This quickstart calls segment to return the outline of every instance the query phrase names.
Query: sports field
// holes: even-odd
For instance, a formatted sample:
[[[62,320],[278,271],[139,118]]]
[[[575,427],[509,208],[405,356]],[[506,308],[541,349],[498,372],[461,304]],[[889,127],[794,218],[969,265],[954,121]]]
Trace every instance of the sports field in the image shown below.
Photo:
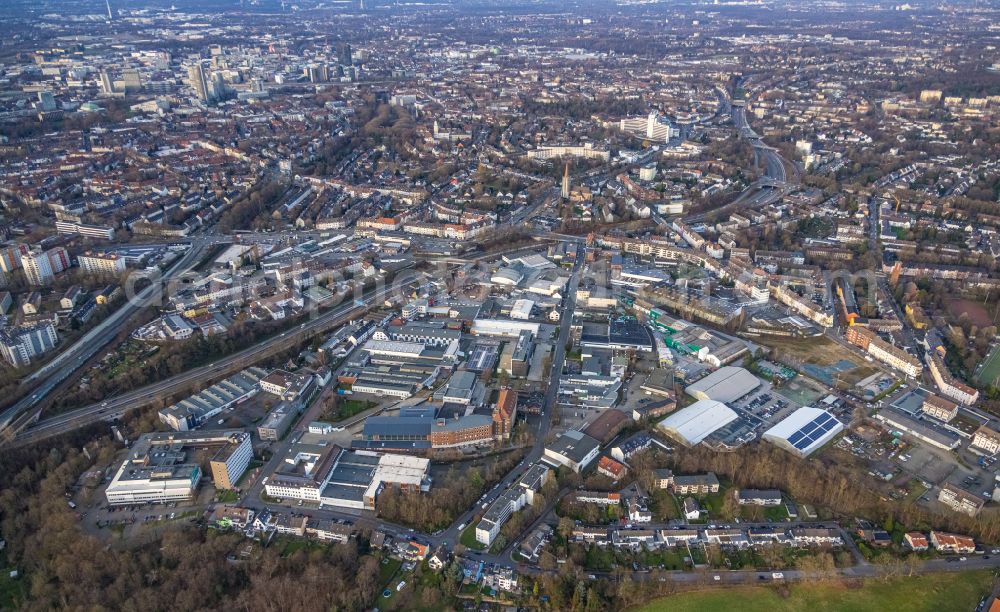
[[[783,594],[773,587],[745,587],[729,589],[723,588],[677,595],[653,601],[639,609],[644,612],[714,612],[720,610],[738,610],[742,612],[823,612],[916,611],[974,610],[982,597],[988,594],[993,578],[988,571],[955,573],[939,573],[887,581],[869,580],[861,586],[853,587],[837,582],[790,586],[787,594]]]
[[[990,384],[998,387],[997,380],[1000,375],[1000,344],[998,344],[990,353],[984,361],[975,377],[983,384]]]
[[[852,385],[876,372],[876,369],[848,349],[825,337],[804,339],[781,339],[775,338],[759,339],[760,343],[774,348],[778,353],[774,358],[779,359],[784,356],[801,371],[808,376],[831,386],[836,382]]]
[[[991,304],[988,306],[980,302],[966,299],[955,299],[948,302],[947,306],[948,312],[956,318],[963,314],[967,316],[972,323],[980,327],[985,327],[993,324],[993,319],[990,310],[995,310],[995,306]]]

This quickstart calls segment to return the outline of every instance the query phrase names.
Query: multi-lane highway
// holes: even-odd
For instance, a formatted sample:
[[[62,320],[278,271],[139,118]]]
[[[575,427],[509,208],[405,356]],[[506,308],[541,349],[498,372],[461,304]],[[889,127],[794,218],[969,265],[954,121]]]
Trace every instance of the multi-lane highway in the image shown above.
[[[709,216],[735,211],[741,208],[760,208],[776,201],[789,192],[799,180],[795,166],[789,163],[772,147],[768,146],[750,126],[747,120],[745,107],[735,104],[731,109],[731,119],[741,138],[745,139],[753,146],[756,162],[764,166],[765,175],[745,188],[735,200],[719,208],[699,212],[684,218],[687,223],[699,223],[705,221]],[[719,89],[720,99],[724,93]],[[789,167],[793,174],[789,176]],[[654,217],[661,224],[661,219]]]
[[[732,120],[740,135],[747,140],[753,147],[758,160],[764,165],[765,175],[769,178],[782,183],[789,182],[798,182],[798,176],[794,176],[789,180],[788,168],[794,168],[793,164],[787,163],[774,148],[766,145],[760,136],[749,125],[746,115],[746,109],[742,106],[733,106],[732,111]]]
[[[19,433],[10,444],[19,445],[31,443],[70,431],[96,422],[112,420],[134,409],[148,405],[172,394],[183,391],[199,383],[222,378],[260,361],[269,356],[292,348],[302,341],[324,332],[362,314],[393,291],[396,287],[386,287],[371,291],[362,298],[363,306],[349,303],[329,311],[293,329],[212,363],[104,401],[41,420],[33,426]]]
[[[685,222],[691,224],[703,222],[711,215],[719,215],[734,212],[741,208],[760,208],[778,200],[790,190],[787,186],[774,186],[768,182],[759,180],[748,186],[735,200],[721,207],[696,213],[685,217]]]
[[[191,248],[163,274],[161,278],[132,298],[128,299],[124,305],[98,324],[70,347],[64,349],[48,363],[22,381],[23,385],[30,387],[30,394],[0,414],[0,431],[5,429],[21,416],[24,424],[34,418],[33,410],[57,387],[82,367],[120,332],[127,321],[136,313],[158,298],[165,282],[189,270],[200,261],[205,245],[200,242],[192,242]]]

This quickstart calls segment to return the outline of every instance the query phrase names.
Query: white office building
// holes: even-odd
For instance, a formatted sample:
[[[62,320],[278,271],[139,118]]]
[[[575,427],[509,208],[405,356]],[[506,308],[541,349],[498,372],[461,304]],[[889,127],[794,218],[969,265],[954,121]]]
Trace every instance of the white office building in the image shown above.
[[[232,472],[216,473],[217,483],[231,485],[230,479],[237,479],[249,462],[246,453],[252,451],[249,438],[244,431],[216,431],[203,433],[196,432],[186,433],[169,432],[145,434],[136,441],[106,490],[106,499],[110,505],[153,503],[162,503],[184,500],[194,497],[203,474],[197,454],[199,450],[207,447],[228,448],[232,463],[222,462],[223,467],[232,468]]]

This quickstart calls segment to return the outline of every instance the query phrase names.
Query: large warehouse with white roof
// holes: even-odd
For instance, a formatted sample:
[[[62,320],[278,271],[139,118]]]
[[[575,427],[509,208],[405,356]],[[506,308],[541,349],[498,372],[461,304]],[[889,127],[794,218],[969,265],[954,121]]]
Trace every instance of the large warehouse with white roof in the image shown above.
[[[716,431],[736,420],[738,416],[735,412],[723,403],[715,400],[700,400],[668,417],[659,423],[659,428],[673,438],[687,446],[694,446]]]
[[[733,366],[725,366],[690,385],[686,389],[687,394],[699,400],[713,400],[721,402],[732,402],[756,390],[761,384],[759,379],[746,369]]]
[[[809,407],[803,407],[796,411],[763,434],[763,438],[784,449],[801,457],[806,457],[826,444],[844,429],[844,425],[830,413],[824,409]]]

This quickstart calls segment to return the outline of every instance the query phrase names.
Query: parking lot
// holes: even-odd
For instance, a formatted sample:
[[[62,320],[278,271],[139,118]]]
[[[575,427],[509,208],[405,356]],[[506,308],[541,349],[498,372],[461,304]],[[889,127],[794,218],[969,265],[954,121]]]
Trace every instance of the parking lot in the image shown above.
[[[966,449],[950,452],[916,440],[908,436],[900,439],[873,427],[863,426],[852,431],[837,446],[868,462],[870,476],[892,484],[887,496],[896,499],[910,498],[911,501],[945,514],[954,512],[936,500],[943,484],[949,483],[988,501],[992,500],[995,479],[998,468],[995,458],[979,456]]]
[[[778,394],[769,382],[763,380],[760,387],[750,394],[733,402],[729,403],[730,407],[752,424],[758,436],[801,406]]]
[[[201,487],[196,499],[165,503],[112,506],[106,503],[102,490],[91,504],[77,508],[84,529],[95,534],[100,534],[106,530],[118,531],[126,538],[152,534],[167,528],[186,525],[201,518],[204,511],[214,501],[215,491],[213,487]]]

